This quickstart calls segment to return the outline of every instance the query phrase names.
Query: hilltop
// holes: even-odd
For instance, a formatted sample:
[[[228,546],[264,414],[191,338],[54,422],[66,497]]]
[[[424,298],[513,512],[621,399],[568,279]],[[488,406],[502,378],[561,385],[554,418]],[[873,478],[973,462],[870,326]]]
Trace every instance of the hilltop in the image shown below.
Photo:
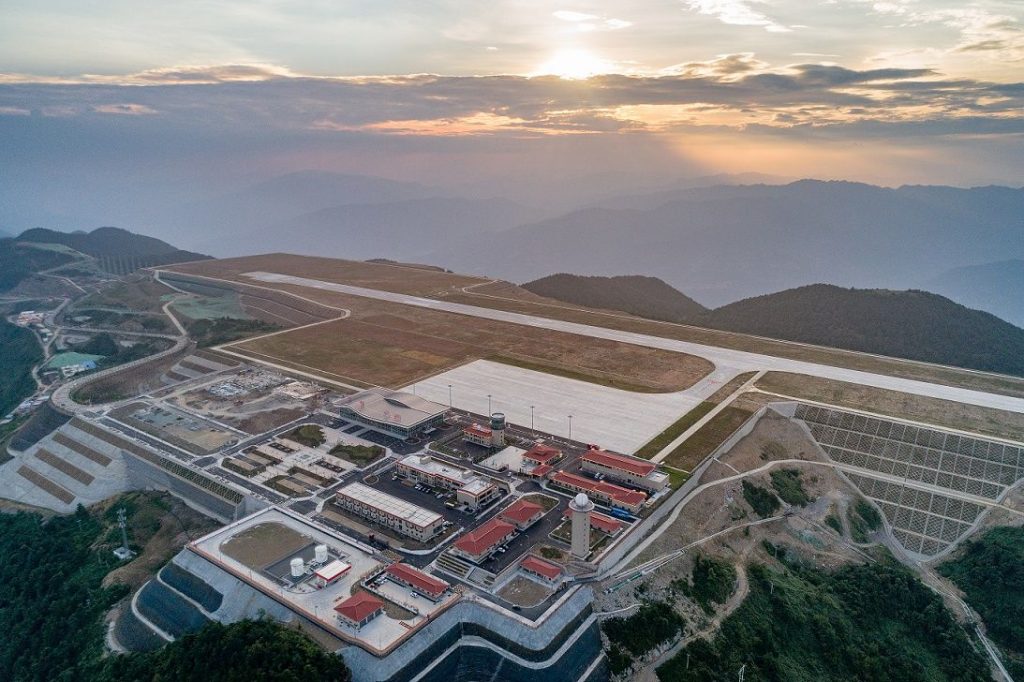
[[[542,278],[522,285],[527,290],[538,295],[585,306],[624,311],[644,317],[673,322],[689,322],[708,312],[708,309],[658,278],[643,276],[585,276],[562,273]]]
[[[96,257],[107,256],[134,256],[165,257],[168,263],[209,258],[203,254],[181,250],[159,239],[135,233],[116,227],[101,227],[89,232],[80,231],[64,232],[42,228],[34,228],[25,231],[16,237],[15,241],[45,244],[60,244],[87,255]]]
[[[32,275],[71,266],[93,272],[101,271],[125,274],[141,267],[207,259],[207,255],[179,249],[161,240],[114,227],[102,227],[89,232],[63,232],[42,228],[29,229],[12,238],[0,239],[0,291],[8,291]]]
[[[522,285],[531,292],[571,303],[622,311],[645,317],[785,340],[1015,375],[1024,375],[1024,330],[991,314],[966,307],[939,295],[917,290],[854,289],[825,284],[816,284],[745,299],[709,311],[657,278],[635,277],[601,278],[559,274]]]

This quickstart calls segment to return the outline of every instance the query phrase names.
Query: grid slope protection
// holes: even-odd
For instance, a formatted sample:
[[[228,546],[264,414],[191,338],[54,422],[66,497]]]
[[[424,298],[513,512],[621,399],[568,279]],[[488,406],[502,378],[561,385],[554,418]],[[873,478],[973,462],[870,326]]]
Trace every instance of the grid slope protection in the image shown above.
[[[799,404],[795,416],[807,424],[814,438],[832,460],[864,470],[865,475],[847,472],[848,479],[879,506],[893,529],[893,535],[908,551],[927,557],[942,553],[968,533],[987,506],[967,498],[998,500],[1007,488],[1024,476],[1024,448],[996,441],[829,408]],[[872,471],[902,480],[884,480],[870,476]]]

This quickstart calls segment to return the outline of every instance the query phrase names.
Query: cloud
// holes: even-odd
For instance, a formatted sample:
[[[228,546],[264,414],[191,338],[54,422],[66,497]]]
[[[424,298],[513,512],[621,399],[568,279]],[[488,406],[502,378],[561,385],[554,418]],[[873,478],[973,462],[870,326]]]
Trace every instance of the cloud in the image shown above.
[[[101,104],[92,106],[93,111],[99,113],[121,115],[150,115],[158,113],[155,109],[145,105],[129,103],[119,103],[117,104]]]
[[[594,14],[564,10],[559,10],[552,13],[554,17],[560,20],[574,24],[576,29],[582,32],[601,31],[613,31],[623,29],[632,26],[632,22],[616,18],[608,18]]]
[[[788,32],[792,29],[771,19],[765,14],[755,9],[754,5],[765,5],[765,0],[685,0],[690,9],[703,14],[717,17],[722,23],[734,25],[761,27],[770,32]]]
[[[149,120],[161,131],[187,135],[287,137],[306,134],[397,135],[418,137],[608,135],[642,130],[652,132],[711,127],[736,130],[771,129],[781,133],[827,127],[834,132],[848,130],[853,138],[868,125],[885,127],[915,123],[937,134],[973,130],[979,135],[1005,135],[1024,119],[1024,83],[994,83],[981,80],[948,78],[931,69],[903,68],[852,69],[833,64],[805,63],[774,67],[750,53],[725,54],[708,61],[682,63],[653,76],[605,74],[574,82],[555,77],[422,75],[340,78],[289,76],[279,69],[247,70],[231,66],[159,70],[160,77],[132,75],[122,85],[84,78],[74,83],[0,83],[0,113],[34,112],[41,116],[94,121],[116,115]]]

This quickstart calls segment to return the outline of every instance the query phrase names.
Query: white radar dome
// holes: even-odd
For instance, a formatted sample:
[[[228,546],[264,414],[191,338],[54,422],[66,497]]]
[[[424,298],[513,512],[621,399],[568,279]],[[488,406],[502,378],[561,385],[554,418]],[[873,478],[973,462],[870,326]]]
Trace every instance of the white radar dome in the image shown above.
[[[586,494],[581,492],[574,498],[574,502],[576,507],[581,508],[585,507],[589,505],[589,499]]]

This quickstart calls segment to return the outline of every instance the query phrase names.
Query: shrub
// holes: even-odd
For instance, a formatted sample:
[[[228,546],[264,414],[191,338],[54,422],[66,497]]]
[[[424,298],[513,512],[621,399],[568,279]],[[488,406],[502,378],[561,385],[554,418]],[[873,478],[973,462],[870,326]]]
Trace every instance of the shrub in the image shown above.
[[[803,506],[812,501],[803,488],[801,478],[801,471],[794,469],[783,469],[770,472],[771,484],[780,498],[788,504],[796,506]]]
[[[779,500],[770,490],[744,480],[742,483],[742,491],[744,497],[755,513],[764,518],[772,516],[781,506]]]

